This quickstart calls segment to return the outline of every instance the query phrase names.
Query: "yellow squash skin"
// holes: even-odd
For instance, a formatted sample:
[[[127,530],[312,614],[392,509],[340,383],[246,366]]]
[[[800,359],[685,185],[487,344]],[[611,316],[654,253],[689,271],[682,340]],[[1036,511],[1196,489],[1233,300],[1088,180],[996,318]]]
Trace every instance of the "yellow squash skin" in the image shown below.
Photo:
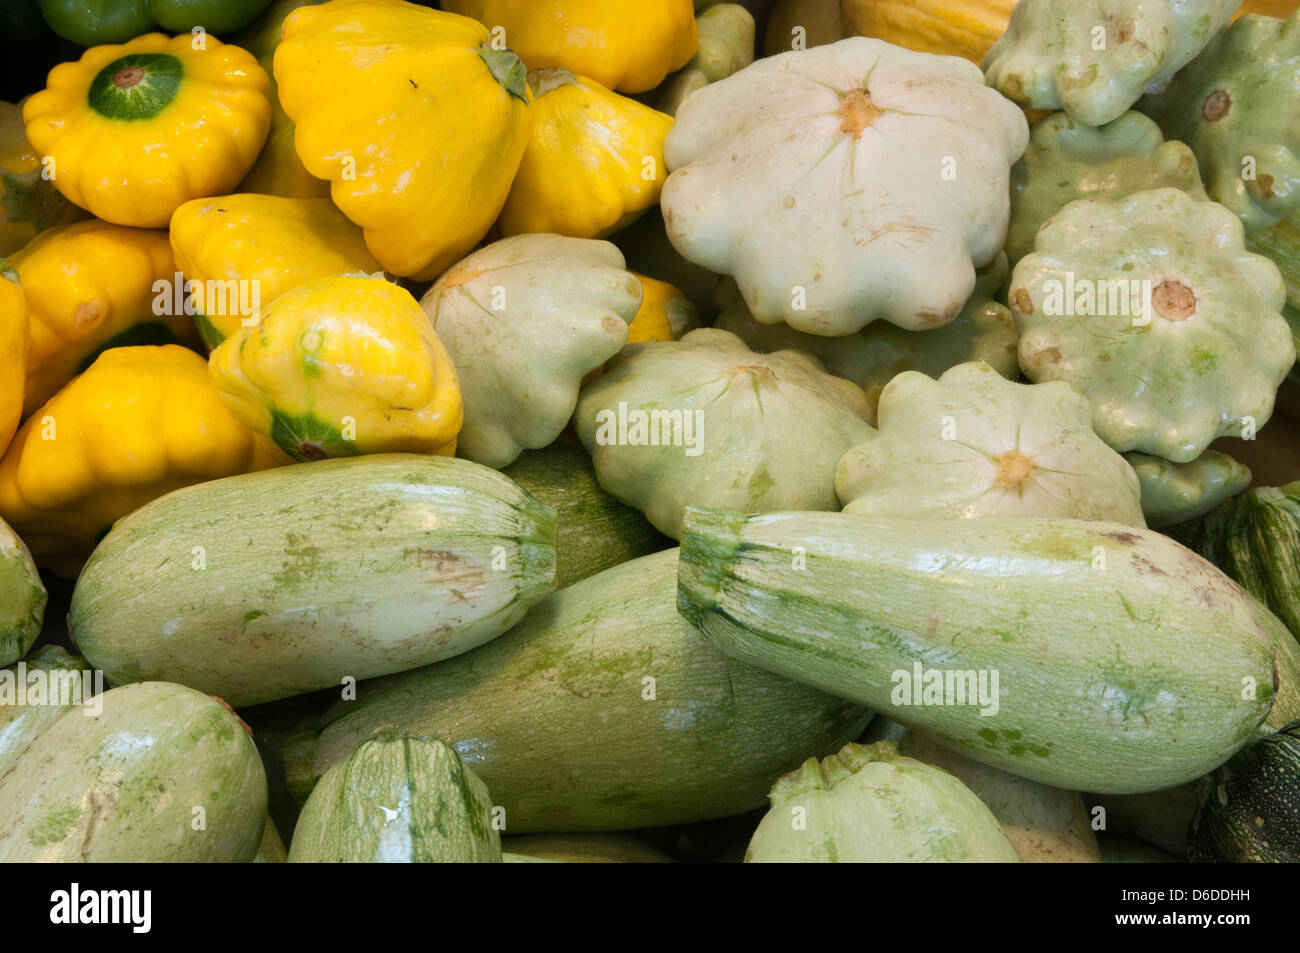
[[[696,309],[674,285],[633,272],[642,287],[641,305],[629,327],[627,344],[657,341],[676,341],[684,334],[700,326]]]
[[[26,306],[18,273],[7,260],[0,258],[0,359],[4,362],[5,372],[0,375],[0,454],[8,447],[20,422],[29,346],[29,330]]]
[[[503,236],[527,233],[554,233],[577,238],[600,238],[629,223],[657,201],[667,174],[663,154],[664,140],[673,124],[672,117],[609,90],[598,83],[564,69],[554,68],[531,72],[528,79],[533,91],[533,133],[501,214],[500,225]]]
[[[353,272],[373,273],[383,269],[366,248],[363,233],[326,198],[298,199],[259,194],[238,194],[190,201],[178,208],[171,221],[170,239],[177,266],[190,284],[196,326],[207,347],[214,348],[246,321],[250,327],[257,323],[257,315],[234,306],[228,292],[224,306],[220,300],[208,301],[208,282],[238,280],[252,282],[245,293],[245,303],[265,306],[287,291],[311,279]],[[230,285],[213,286],[214,298]]]
[[[489,28],[504,28],[505,43],[532,69],[560,66],[593,79],[607,87],[632,94],[647,91],[658,85],[668,73],[681,68],[694,56],[698,41],[693,0],[642,0],[636,4],[606,0],[444,0],[443,8],[478,19]]]
[[[234,418],[226,409],[201,357],[182,347],[169,345],[158,347],[112,348],[24,422],[0,463],[0,514],[28,544],[36,564],[73,579],[101,534],[116,520],[154,499],[183,486],[289,463],[272,443]]]
[[[84,219],[88,213],[69,202],[57,191],[52,181],[43,175],[40,157],[27,140],[22,115],[22,105],[0,101],[0,256],[9,255],[28,243],[42,230]]]
[[[369,453],[410,452],[452,456],[463,419],[463,407],[456,369],[419,304],[406,290],[379,278],[340,276],[314,280],[291,290],[263,310],[259,326],[240,329],[211,353],[208,367],[232,414],[271,438],[294,459],[309,460]]]
[[[333,0],[322,5],[302,7],[287,16],[273,63],[281,104],[296,125],[295,146],[308,173],[331,182],[333,202],[364,231],[367,245],[384,268],[395,275],[431,280],[470,250],[485,235],[502,208],[531,131],[530,96],[522,64],[509,50],[492,50],[487,29],[474,20],[396,0]]]
[[[92,47],[78,61],[59,64],[49,74],[46,88],[28,99],[23,112],[28,139],[40,154],[54,159],[54,185],[72,202],[111,223],[141,227],[166,227],[176,207],[193,198],[230,192],[253,165],[266,139],[270,118],[269,77],[249,52],[206,35],[169,37],[151,32],[124,44]]]
[[[191,319],[183,313],[157,313],[166,310],[176,311],[171,293],[155,290],[155,282],[175,283],[175,268],[167,232],[116,226],[93,219],[44,232],[8,260],[18,270],[27,305],[31,340],[25,384],[24,416],[31,413],[84,368],[95,353],[110,343],[179,343],[197,346],[198,338]]]

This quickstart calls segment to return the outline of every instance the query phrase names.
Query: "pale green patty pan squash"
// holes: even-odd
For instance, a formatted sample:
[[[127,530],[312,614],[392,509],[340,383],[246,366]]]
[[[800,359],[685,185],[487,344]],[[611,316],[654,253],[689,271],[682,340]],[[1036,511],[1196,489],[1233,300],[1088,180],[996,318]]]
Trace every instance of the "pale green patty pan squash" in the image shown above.
[[[870,437],[867,396],[856,385],[825,372],[819,361],[801,350],[756,354],[735,334],[710,328],[690,332],[679,341],[628,345],[607,367],[604,374],[583,388],[574,422],[580,438],[591,454],[600,485],[613,496],[643,511],[651,524],[670,537],[679,538],[686,505],[720,506],[751,513],[792,509],[837,510],[833,469],[845,451]]]
[[[464,404],[464,422],[458,438],[458,455],[498,469],[511,464],[523,450],[547,447],[563,430],[574,411],[581,381],[622,348],[641,303],[642,287],[627,269],[622,253],[609,242],[544,234],[525,234],[504,239],[475,252],[444,274],[421,299],[421,304],[456,367]]]
[[[1014,9],[1007,29],[985,56],[983,66],[987,83],[1016,103],[1038,109],[1063,109],[1082,123],[1098,127],[1116,119],[1137,102],[1147,88],[1167,80],[1199,53],[1236,10],[1240,0],[1021,0]]]
[[[1131,467],[1092,430],[1089,401],[1071,386],[1058,382],[1029,385],[1010,382],[984,363],[965,363],[952,368],[936,380],[914,371],[895,376],[880,397],[878,432],[843,456],[836,469],[836,489],[846,513],[917,518],[1052,517],[1109,521],[1144,527],[1138,480]]]
[[[1250,251],[1267,256],[1279,267],[1286,285],[1287,301],[1282,312],[1291,328],[1294,342],[1300,352],[1300,211],[1266,230],[1247,235],[1246,244]],[[1300,373],[1293,367],[1290,378],[1300,381]]]
[[[895,375],[910,370],[936,377],[955,365],[970,361],[984,361],[1009,380],[1019,376],[1016,326],[1008,308],[993,298],[1010,275],[1006,254],[999,254],[993,263],[977,272],[976,289],[951,324],[925,331],[907,331],[885,322],[875,322],[858,333],[834,338],[797,331],[785,324],[761,324],[752,317],[733,279],[721,281],[714,297],[720,311],[713,326],[739,335],[752,350],[766,353],[791,348],[805,350],[822,360],[828,372],[857,384],[867,395],[870,406],[869,423],[875,424],[880,393]]]
[[[1142,508],[1150,526],[1157,529],[1182,523],[1208,513],[1224,501],[1244,491],[1253,479],[1250,469],[1221,451],[1207,450],[1193,461],[1179,464],[1158,457],[1135,452],[1124,455],[1136,473],[1141,487]]]
[[[29,550],[23,541],[5,521],[0,518],[0,666],[6,666],[20,659],[37,639],[42,628],[47,600],[47,594]]]
[[[1280,311],[1286,299],[1282,277],[1271,260],[1245,251],[1241,221],[1226,208],[1175,189],[1155,189],[1112,201],[1079,200],[1066,206],[1038,230],[1034,252],[1020,261],[1013,271],[1009,301],[1021,333],[1019,346],[1022,371],[1032,381],[1064,380],[1083,392],[1092,403],[1095,431],[1117,451],[1138,450],[1180,463],[1191,462],[1219,436],[1242,436],[1264,426],[1272,413],[1276,392],[1296,358],[1292,334]]]
[[[41,733],[0,778],[0,862],[247,862],[255,858],[267,817],[267,783],[262,761],[246,727],[224,703],[192,689],[163,681],[125,685],[97,696],[98,710],[73,707]]]
[[[1157,121],[1167,136],[1187,142],[1197,155],[1210,197],[1240,215],[1248,233],[1268,228],[1300,208],[1300,8],[1285,20],[1257,15],[1243,16],[1212,40],[1205,50],[1162,91],[1144,98],[1138,107]]]
[[[835,336],[854,332],[879,319],[909,330],[925,330],[952,322],[974,290],[977,268],[990,263],[1001,249],[1008,222],[1008,172],[1028,144],[1028,127],[1023,113],[983,84],[978,68],[963,59],[915,52],[874,39],[855,36],[830,45],[769,57],[694,93],[682,104],[664,147],[670,173],[660,200],[668,237],[683,257],[714,272],[734,276],[753,315],[763,323],[785,322],[799,331]]]
[[[1070,202],[1080,198],[1113,199],[1152,188],[1171,187],[1181,189],[1198,198],[1206,198],[1195,155],[1185,143],[1165,140],[1156,122],[1133,110],[1100,127],[1088,126],[1059,111],[1032,126],[1029,148],[1011,171],[1011,217],[1005,250],[1013,265],[1032,251],[1038,227]]]

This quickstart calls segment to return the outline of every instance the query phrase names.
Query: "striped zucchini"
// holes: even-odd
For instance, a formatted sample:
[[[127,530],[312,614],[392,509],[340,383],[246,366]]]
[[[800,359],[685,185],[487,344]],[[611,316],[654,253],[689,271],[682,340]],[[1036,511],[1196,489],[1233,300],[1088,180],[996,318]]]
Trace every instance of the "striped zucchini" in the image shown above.
[[[262,765],[246,728],[224,704],[190,688],[168,683],[153,682],[123,686],[102,694],[99,715],[74,707],[45,729],[0,778],[0,861],[157,862],[248,862],[256,855],[267,817],[267,787]]]
[[[115,683],[162,678],[190,685],[242,707],[339,684],[346,676],[360,679],[409,669],[464,652],[504,632],[554,586],[556,533],[554,512],[494,470],[455,458],[395,454],[336,459],[236,476],[175,491],[118,521],[92,554],[73,591],[70,618],[72,634],[85,658]]]
[[[286,743],[284,753],[290,790],[302,797],[323,772],[346,758],[359,741],[386,723],[452,743],[506,811],[506,833],[624,830],[725,817],[759,806],[774,779],[809,756],[823,754],[858,736],[871,716],[859,707],[726,658],[680,618],[675,610],[676,548],[612,568],[549,596],[507,635],[465,655],[423,669],[359,685],[356,702],[337,702],[322,720],[323,728]]]
[[[40,634],[44,618],[47,594],[28,549],[8,524],[0,519],[0,666],[6,666],[22,658]]]
[[[492,821],[492,801],[485,785],[450,747],[437,740],[413,736],[397,729],[385,729],[362,741],[348,757],[324,774],[305,805],[295,828],[288,856],[289,862],[384,863],[501,862],[501,836]]]
[[[930,733],[969,757],[1036,781],[1065,789],[1125,793],[1169,787],[1211,771],[1251,738],[1268,714],[1275,696],[1274,642],[1282,625],[1212,565],[1157,532],[1103,522],[1039,519],[921,522],[821,513],[785,513],[748,517],[722,511],[691,509],[681,550],[680,610],[720,648],[736,658],[853,700]]]
[[[545,449],[526,451],[502,472],[557,513],[557,588],[561,588],[632,559],[675,546],[675,541],[659,533],[638,510],[618,501],[598,485],[590,456],[578,441],[562,438]]]
[[[97,682],[83,660],[68,653],[58,646],[49,645],[29,654],[22,662],[23,668],[13,667],[0,672],[0,776],[4,773],[36,736],[64,713],[102,690],[102,675]]]

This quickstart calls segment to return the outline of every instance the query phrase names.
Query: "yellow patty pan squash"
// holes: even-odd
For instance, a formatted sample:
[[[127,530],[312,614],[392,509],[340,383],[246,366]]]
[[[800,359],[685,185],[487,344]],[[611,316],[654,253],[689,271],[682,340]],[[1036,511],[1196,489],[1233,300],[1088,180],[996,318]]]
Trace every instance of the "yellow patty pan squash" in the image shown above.
[[[271,442],[234,418],[225,407],[201,357],[183,347],[170,345],[116,348],[105,352],[85,371],[25,421],[0,463],[0,514],[26,541],[37,564],[73,579],[100,536],[118,519],[156,498],[183,486],[289,463]]]
[[[191,319],[176,305],[174,291],[176,272],[167,232],[116,226],[95,219],[46,231],[8,259],[19,274],[28,310],[31,342],[25,383],[24,416],[31,413],[107,348],[128,345],[178,343],[195,346],[199,341]]]
[[[5,373],[0,374],[0,454],[7,448],[20,422],[29,346],[29,331],[26,307],[18,273],[7,260],[0,258],[0,359],[5,363]]]
[[[302,461],[369,453],[402,452],[454,455],[464,412],[456,368],[416,300],[405,290],[378,277],[344,275],[313,280],[292,290],[265,307],[258,327],[242,328],[213,351],[208,362],[213,379],[234,415],[272,438],[288,455]]]
[[[27,100],[23,113],[28,139],[39,153],[54,160],[53,183],[66,198],[102,219],[120,225],[165,228],[177,206],[193,198],[230,192],[253,165],[266,139],[270,119],[269,76],[249,52],[204,34],[173,37],[151,32],[121,45],[94,46],[77,61],[62,63],[49,72],[47,87]]]
[[[635,220],[645,209],[657,203],[667,172],[664,166],[664,141],[673,124],[672,117],[611,91],[596,82],[558,67],[528,73],[533,95],[533,132],[500,217],[502,235],[554,233],[577,238],[600,238]]]
[[[214,348],[244,324],[256,326],[258,310],[286,292],[311,279],[353,272],[377,272],[382,268],[367,249],[361,229],[350,222],[327,198],[299,199],[260,194],[239,194],[190,201],[178,208],[171,221],[170,239],[177,267],[184,275],[190,290],[195,323],[207,347]]]
[[[671,72],[681,68],[695,55],[698,39],[692,0],[647,0],[634,4],[595,0],[443,0],[444,9],[475,18],[490,29],[503,29],[505,44],[522,58],[529,68],[564,67],[621,92],[636,93],[652,90]]]
[[[9,255],[33,239],[40,231],[86,218],[87,213],[66,200],[57,190],[48,175],[44,175],[40,157],[27,140],[21,105],[0,101],[0,256]]]
[[[511,51],[492,47],[487,29],[474,20],[396,0],[335,0],[294,10],[284,21],[283,38],[273,58],[281,105],[296,124],[295,147],[308,173],[331,182],[333,202],[364,231],[367,245],[386,270],[397,275],[431,280],[466,253],[485,235],[502,208],[530,135],[530,94],[523,65]]]
[[[676,341],[688,332],[700,326],[697,310],[676,287],[669,283],[633,272],[642,287],[641,305],[629,327],[627,344],[655,341]]]

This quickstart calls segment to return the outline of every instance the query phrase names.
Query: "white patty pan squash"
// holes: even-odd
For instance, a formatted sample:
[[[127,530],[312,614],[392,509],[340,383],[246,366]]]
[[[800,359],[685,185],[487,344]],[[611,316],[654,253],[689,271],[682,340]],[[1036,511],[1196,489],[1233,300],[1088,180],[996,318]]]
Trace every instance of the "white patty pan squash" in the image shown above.
[[[1162,458],[1135,452],[1124,455],[1138,476],[1141,488],[1143,510],[1150,527],[1159,529],[1181,523],[1208,513],[1224,501],[1244,491],[1253,479],[1251,471],[1226,453],[1208,450],[1192,462],[1177,464]]]
[[[459,439],[459,456],[499,469],[513,462],[523,450],[547,447],[563,430],[575,410],[582,379],[619,351],[626,341],[643,296],[639,280],[625,268],[622,253],[609,242],[530,233],[503,239],[469,256],[437,280],[420,302],[458,371],[464,403],[464,422]]]
[[[686,505],[718,507],[746,513],[792,510],[837,510],[833,469],[845,451],[870,437],[866,396],[856,385],[826,373],[815,357],[795,350],[758,355],[730,332],[709,328],[690,332],[677,342],[630,344],[606,366],[605,374],[583,387],[574,421],[577,432],[592,456],[599,483],[607,492],[643,512],[656,529],[680,539]]]
[[[1077,390],[1062,382],[1028,385],[1007,380],[986,364],[973,362],[955,366],[936,380],[914,371],[895,376],[880,396],[878,433],[845,454],[836,468],[836,490],[847,511],[873,517],[902,517],[926,519],[1044,517],[1102,520],[1144,527],[1138,480],[1131,466],[1093,432],[1089,402]]]
[[[1266,258],[1246,252],[1241,221],[1222,205],[1196,199],[1177,189],[1155,189],[1112,201],[1079,200],[1068,205],[1039,229],[1034,252],[1022,259],[1013,271],[1009,301],[1021,333],[1019,348],[1022,371],[1033,381],[1064,380],[1090,398],[1096,432],[1119,452],[1135,450],[1183,463],[1196,459],[1216,437],[1248,436],[1269,420],[1278,388],[1296,358],[1291,332],[1281,313],[1286,291],[1278,268]]]
[[[1117,199],[1147,189],[1166,187],[1179,188],[1199,198],[1206,198],[1196,158],[1189,146],[1179,141],[1165,141],[1158,125],[1146,116],[1130,111],[1102,127],[1085,126],[1061,111],[1045,118],[1033,126],[1028,150],[1011,171],[1011,220],[1005,249],[1013,265],[1033,250],[1034,236],[1041,224],[1070,202],[1079,199]]]
[[[754,350],[765,353],[785,349],[804,349],[821,360],[828,372],[857,384],[867,394],[870,410],[868,422],[874,425],[881,391],[898,374],[910,370],[936,377],[953,366],[971,361],[984,361],[1003,376],[1014,380],[1019,374],[1016,326],[1008,308],[993,299],[1009,275],[1006,255],[999,254],[993,263],[978,272],[976,289],[952,323],[927,331],[908,331],[879,321],[854,334],[841,337],[828,337],[796,331],[785,324],[762,325],[752,317],[733,280],[725,279],[714,296],[720,312],[713,326],[739,335]]]
[[[1203,52],[1162,91],[1144,98],[1139,107],[1158,122],[1168,136],[1186,141],[1193,148],[1201,165],[1210,197],[1238,213],[1249,233],[1265,229],[1300,209],[1300,12],[1299,8],[1285,20],[1262,16],[1245,16],[1213,39]]]
[[[1101,126],[1123,115],[1149,87],[1165,82],[1199,53],[1236,10],[1239,0],[1020,0],[1012,13],[1009,26],[985,56],[983,64],[988,84],[1018,104],[1040,109],[1063,109],[1085,125]]]
[[[877,40],[860,37],[764,59],[693,94],[683,103],[664,149],[671,173],[660,196],[668,237],[683,257],[714,272],[734,276],[752,313],[763,324],[784,321],[799,331],[832,336],[852,333],[879,319],[913,331],[951,323],[974,289],[976,268],[990,263],[1001,249],[1007,228],[1009,171],[1028,143],[1028,127],[1021,111],[982,84],[979,70],[966,60],[912,52]]]

